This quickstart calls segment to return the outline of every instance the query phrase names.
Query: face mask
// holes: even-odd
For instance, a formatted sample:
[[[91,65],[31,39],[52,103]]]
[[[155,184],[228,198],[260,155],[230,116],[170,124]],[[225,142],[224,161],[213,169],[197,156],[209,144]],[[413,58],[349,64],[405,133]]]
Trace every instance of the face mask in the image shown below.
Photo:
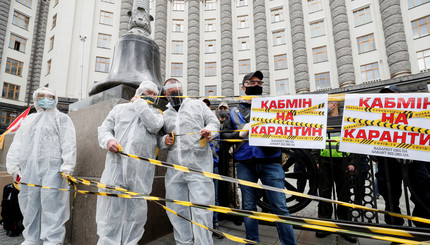
[[[176,107],[180,106],[183,101],[183,98],[175,97],[171,97],[170,99],[170,103],[173,107],[177,106]],[[183,93],[181,92],[174,92],[169,95],[171,96],[183,96]]]
[[[155,99],[149,96],[145,96],[141,98],[144,100],[145,100],[149,101],[153,103],[155,103]]]
[[[263,91],[263,88],[260,86],[256,85],[256,86],[249,87],[245,87],[245,91],[246,95],[261,95]]]
[[[38,102],[38,106],[47,110],[52,108],[55,104],[55,100],[54,99],[42,98],[44,99],[39,99]]]

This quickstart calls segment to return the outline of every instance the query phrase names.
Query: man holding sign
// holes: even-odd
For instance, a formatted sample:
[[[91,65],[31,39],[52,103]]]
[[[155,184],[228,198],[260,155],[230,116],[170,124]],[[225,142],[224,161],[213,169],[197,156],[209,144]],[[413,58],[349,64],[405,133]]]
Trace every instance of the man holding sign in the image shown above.
[[[271,147],[250,146],[248,142],[243,142],[236,146],[234,154],[234,160],[236,164],[239,179],[256,182],[260,179],[263,184],[280,188],[285,188],[284,183],[285,174],[281,164],[281,151],[279,148]],[[251,100],[244,103],[240,103],[238,107],[231,108],[230,116],[224,123],[224,130],[234,130],[238,129],[251,130],[250,122],[251,106]],[[243,79],[242,85],[242,89],[247,96],[262,95],[263,74],[259,71],[246,74]],[[286,203],[286,195],[278,192],[266,191],[272,209],[275,214],[284,215],[290,215]],[[248,210],[257,211],[257,189],[241,185],[242,197],[242,205],[244,210]],[[292,226],[286,224],[276,223],[279,237],[282,244],[296,244]],[[258,225],[258,221],[250,218],[244,218],[246,233],[246,238],[252,240],[259,242]],[[249,130],[240,132],[224,133],[220,137],[227,139],[248,139]]]

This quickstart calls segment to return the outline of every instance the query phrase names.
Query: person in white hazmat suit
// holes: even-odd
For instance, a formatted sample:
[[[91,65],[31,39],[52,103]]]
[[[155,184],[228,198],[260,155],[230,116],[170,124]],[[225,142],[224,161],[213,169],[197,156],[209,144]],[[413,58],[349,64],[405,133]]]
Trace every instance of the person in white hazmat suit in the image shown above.
[[[76,138],[74,126],[69,116],[59,111],[56,107],[58,99],[54,91],[48,88],[43,87],[36,90],[33,94],[34,106],[38,112],[29,115],[25,118],[16,133],[7,155],[6,164],[7,170],[13,177],[16,182],[19,175],[22,182],[56,188],[68,188],[67,182],[58,172],[69,174],[73,172],[76,162]],[[23,223],[25,228],[23,232],[24,240],[23,245],[50,244],[63,244],[66,231],[64,226],[70,215],[69,202],[69,192],[21,185],[18,197],[19,205],[24,218]]]
[[[154,96],[158,95],[158,88],[152,81],[144,81],[140,85],[130,103],[116,105],[98,129],[98,138],[100,147],[108,150],[106,157],[105,168],[102,174],[100,182],[105,184],[119,186],[128,190],[148,195],[151,193],[155,170],[155,166],[148,162],[117,154],[119,143],[123,148],[123,152],[149,158],[155,158],[157,143],[157,134],[163,125],[163,117],[161,111],[148,104],[154,101]],[[147,216],[147,204],[145,199],[126,199],[115,197],[98,196],[96,216],[98,240],[99,245],[137,244],[143,235]],[[99,191],[108,191],[103,188]]]
[[[161,141],[161,148],[168,148],[167,162],[177,164],[195,169],[209,172],[213,172],[213,163],[212,152],[209,143],[203,146],[199,144],[199,140],[202,136],[207,141],[211,138],[216,137],[216,133],[211,134],[211,131],[219,130],[220,125],[218,120],[214,113],[207,107],[205,103],[199,100],[184,99],[177,97],[168,97],[169,102],[167,109],[164,113],[164,130],[166,133],[183,134],[198,132],[201,134],[184,135],[173,137],[168,134],[164,135]],[[213,180],[209,178],[190,173],[183,172],[168,168],[165,176],[166,198],[187,201],[209,205],[214,205],[215,198]],[[192,224],[176,215],[169,212],[167,212],[169,218],[174,228],[174,237],[177,245],[181,245],[185,244],[206,245],[213,244],[211,232]],[[212,227],[212,211],[188,207],[170,203],[167,203],[167,207],[172,209],[179,214],[208,227]],[[164,88],[166,96],[182,96],[182,87],[179,81],[171,78],[166,81]]]

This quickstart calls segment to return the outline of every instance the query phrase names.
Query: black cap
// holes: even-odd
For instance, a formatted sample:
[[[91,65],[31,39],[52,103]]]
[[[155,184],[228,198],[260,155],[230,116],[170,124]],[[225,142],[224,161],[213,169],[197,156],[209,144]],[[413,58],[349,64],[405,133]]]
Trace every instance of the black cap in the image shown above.
[[[261,80],[263,79],[263,75],[262,72],[261,72],[257,70],[257,71],[246,74],[243,79],[242,84],[246,83],[244,82],[248,80],[249,80],[253,77],[257,77]]]
[[[380,90],[380,93],[400,93],[400,89],[395,85],[388,85],[390,86],[385,86],[384,88]]]

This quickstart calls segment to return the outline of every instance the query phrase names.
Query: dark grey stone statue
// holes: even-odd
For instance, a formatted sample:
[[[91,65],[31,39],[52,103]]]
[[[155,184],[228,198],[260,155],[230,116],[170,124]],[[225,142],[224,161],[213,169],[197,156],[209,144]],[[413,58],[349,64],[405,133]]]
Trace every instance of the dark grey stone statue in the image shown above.
[[[123,84],[136,88],[144,81],[152,81],[161,88],[160,59],[160,55],[158,46],[150,36],[151,32],[150,23],[154,18],[149,14],[149,0],[134,0],[132,8],[128,13],[130,17],[129,30],[124,36],[122,36],[116,45],[109,73],[106,79],[94,85],[89,92],[90,96],[101,92],[116,86]]]

